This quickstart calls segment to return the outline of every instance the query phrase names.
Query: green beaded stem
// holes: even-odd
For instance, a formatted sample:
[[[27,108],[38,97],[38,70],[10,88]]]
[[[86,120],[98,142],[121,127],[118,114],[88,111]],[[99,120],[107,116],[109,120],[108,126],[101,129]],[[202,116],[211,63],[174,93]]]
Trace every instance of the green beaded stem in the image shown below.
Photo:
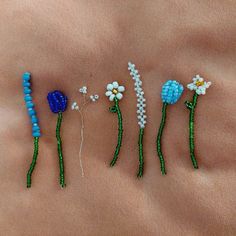
[[[190,110],[189,123],[189,140],[190,156],[193,166],[196,169],[198,169],[198,165],[197,161],[195,157],[195,152],[194,135],[194,119],[195,109],[197,104],[198,96],[199,96],[196,92],[193,97],[193,101],[192,102],[186,101],[185,103],[186,107]]]
[[[31,186],[31,177],[35,167],[37,159],[39,146],[39,137],[34,137],[34,149],[33,158],[29,169],[27,175],[27,188],[30,188]]]
[[[165,175],[166,173],[165,167],[165,163],[162,151],[161,140],[163,132],[164,126],[165,128],[166,117],[167,103],[163,103],[162,112],[162,118],[159,129],[157,139],[157,151],[160,161],[160,166],[162,175]]]
[[[108,110],[113,113],[117,113],[118,119],[118,140],[114,155],[114,156],[110,164],[110,166],[114,166],[118,158],[118,157],[122,143],[123,129],[122,119],[122,115],[119,107],[119,101],[116,97],[114,100],[115,105]]]
[[[143,176],[144,164],[143,149],[143,142],[144,128],[140,128],[139,135],[139,143],[138,141],[139,149],[139,171],[137,175],[137,177],[141,177]]]
[[[62,143],[60,135],[60,132],[62,120],[62,112],[59,112],[58,115],[56,130],[56,134],[58,150],[59,163],[60,173],[60,184],[62,188],[65,187],[65,183],[64,170],[63,155],[62,150]]]

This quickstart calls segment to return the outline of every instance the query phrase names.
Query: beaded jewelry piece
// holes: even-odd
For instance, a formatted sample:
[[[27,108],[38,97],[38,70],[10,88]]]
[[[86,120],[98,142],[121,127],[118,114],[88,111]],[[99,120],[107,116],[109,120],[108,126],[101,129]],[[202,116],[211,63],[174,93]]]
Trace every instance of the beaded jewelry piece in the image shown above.
[[[118,140],[114,155],[114,156],[110,164],[110,166],[114,166],[118,158],[118,157],[122,143],[123,131],[122,114],[119,105],[119,99],[120,101],[123,97],[123,94],[121,94],[125,91],[125,87],[118,84],[116,81],[112,83],[107,85],[107,90],[105,94],[108,98],[109,96],[109,101],[113,102],[114,100],[114,106],[113,106],[109,108],[110,112],[115,113],[117,113],[118,119]]]
[[[166,118],[166,114],[167,106],[170,104],[175,104],[180,98],[183,92],[184,88],[180,83],[174,80],[167,80],[169,81],[165,82],[162,88],[161,97],[163,102],[162,113],[162,117],[158,133],[157,138],[157,153],[159,157],[162,176],[166,174],[164,157],[163,156],[161,144],[161,140],[163,132],[163,130],[165,126]]]
[[[194,134],[194,117],[195,109],[197,104],[198,96],[201,95],[205,95],[206,93],[206,89],[210,87],[211,83],[212,82],[207,82],[203,80],[205,79],[199,76],[201,75],[197,75],[193,78],[193,82],[187,85],[187,88],[191,90],[191,91],[195,91],[194,96],[193,94],[193,99],[190,103],[190,101],[186,101],[185,103],[186,107],[190,110],[189,123],[189,139],[190,155],[194,169],[198,169],[198,165],[197,161],[195,157],[195,153]]]
[[[146,103],[145,105],[146,100],[144,97],[144,92],[142,88],[142,82],[140,78],[141,77],[138,73],[138,70],[136,70],[135,66],[133,63],[129,62],[128,65],[128,69],[130,72],[130,74],[135,83],[134,84],[135,88],[134,89],[136,93],[137,101],[137,114],[138,124],[140,128],[139,131],[139,139],[138,143],[139,149],[139,168],[138,172],[137,177],[142,177],[143,175],[144,166],[143,147],[143,143],[144,129],[147,122],[146,119],[147,119],[145,107],[146,107]]]
[[[60,184],[62,188],[65,187],[64,167],[63,157],[62,148],[62,143],[60,135],[60,131],[61,127],[62,119],[63,118],[62,113],[66,110],[67,106],[67,98],[62,92],[55,90],[57,91],[55,91],[48,93],[47,99],[51,110],[53,113],[57,113],[58,115],[56,130],[56,134],[58,149],[59,164],[60,172]]]
[[[28,112],[28,114],[31,120],[32,126],[32,135],[34,138],[34,149],[33,158],[29,169],[27,175],[27,188],[30,188],[31,186],[31,177],[36,164],[38,154],[39,144],[39,138],[41,135],[40,128],[38,123],[38,119],[34,107],[35,106],[32,100],[31,91],[32,93],[30,79],[31,79],[31,75],[29,72],[25,72],[22,77],[23,83],[22,83],[24,90],[24,98],[25,102]]]
[[[83,96],[83,102],[81,106],[81,107],[76,103],[78,102],[73,102],[71,108],[71,109],[79,112],[81,120],[81,125],[80,134],[81,138],[79,152],[79,157],[81,172],[82,177],[84,177],[84,172],[82,160],[82,151],[84,140],[84,128],[85,130],[84,121],[84,117],[83,112],[87,105],[91,102],[95,102],[99,99],[99,95],[95,94],[96,95],[90,95],[88,99],[87,96],[87,88],[88,87],[84,86],[83,87],[79,89],[79,91]]]

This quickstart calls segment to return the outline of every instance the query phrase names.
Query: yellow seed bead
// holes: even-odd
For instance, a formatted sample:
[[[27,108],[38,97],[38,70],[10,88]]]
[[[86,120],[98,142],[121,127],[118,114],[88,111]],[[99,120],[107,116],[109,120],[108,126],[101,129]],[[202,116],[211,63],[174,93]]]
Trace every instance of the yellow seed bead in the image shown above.
[[[114,89],[111,91],[115,94],[117,94],[119,92],[115,89]]]
[[[204,81],[197,81],[196,84],[198,87],[204,85]]]

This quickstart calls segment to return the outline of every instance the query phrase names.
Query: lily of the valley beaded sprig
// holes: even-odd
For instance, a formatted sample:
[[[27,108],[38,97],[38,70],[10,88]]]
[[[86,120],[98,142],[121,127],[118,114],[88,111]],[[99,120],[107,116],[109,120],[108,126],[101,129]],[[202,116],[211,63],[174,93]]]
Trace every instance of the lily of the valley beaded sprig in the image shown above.
[[[171,104],[175,104],[180,98],[183,92],[184,88],[180,83],[174,80],[168,80],[167,83],[166,81],[162,87],[162,89],[161,96],[163,104],[162,109],[162,117],[158,133],[157,138],[156,145],[157,143],[157,153],[159,157],[160,161],[161,172],[164,176],[166,174],[165,161],[163,156],[161,142],[162,136],[166,121],[166,116],[167,106]]]
[[[40,128],[38,123],[38,119],[34,107],[35,106],[32,100],[31,92],[32,94],[30,79],[31,79],[31,75],[29,72],[25,72],[22,77],[23,82],[22,83],[24,90],[24,98],[28,112],[28,114],[31,120],[32,126],[32,135],[34,139],[34,149],[33,158],[29,169],[27,175],[27,188],[30,188],[31,186],[31,177],[35,167],[37,159],[39,146],[39,138],[41,135]]]
[[[84,86],[80,88],[79,91],[83,96],[83,101],[81,106],[79,106],[77,102],[73,102],[71,108],[71,109],[79,112],[80,117],[81,121],[80,136],[81,140],[80,138],[79,158],[81,173],[82,177],[84,177],[84,172],[82,160],[82,152],[84,140],[84,131],[85,127],[84,122],[84,110],[90,102],[95,102],[99,99],[99,95],[95,94],[94,95],[90,95],[88,99],[87,94],[87,88],[88,87]]]
[[[194,96],[193,94],[193,99],[190,103],[190,101],[186,101],[185,103],[186,107],[190,110],[189,123],[189,140],[190,156],[193,166],[196,169],[198,169],[198,165],[197,161],[195,157],[195,152],[194,133],[194,118],[195,110],[197,103],[199,95],[205,95],[206,93],[206,89],[210,88],[211,82],[206,82],[200,75],[196,75],[193,79],[193,82],[187,85],[187,88],[191,90],[191,91],[195,91]]]
[[[63,118],[63,112],[66,110],[67,106],[67,96],[66,96],[61,92],[56,90],[52,92],[49,92],[47,98],[49,105],[50,108],[52,112],[58,114],[58,116],[56,128],[56,133],[58,152],[59,162],[60,176],[59,180],[62,188],[65,187],[64,167],[63,155],[62,148],[62,143],[60,133],[62,120]]]
[[[137,176],[140,177],[144,176],[143,175],[144,167],[143,145],[143,141],[144,131],[147,121],[145,120],[147,119],[145,107],[146,107],[146,103],[145,105],[146,100],[144,97],[144,92],[142,88],[142,82],[140,78],[141,77],[138,71],[133,63],[129,62],[128,65],[128,69],[133,80],[134,80],[134,84],[135,88],[134,89],[136,93],[137,101],[137,114],[138,124],[140,128],[139,131],[139,138],[138,142],[139,152],[139,167]]]
[[[113,106],[109,108],[110,112],[115,113],[117,113],[118,119],[118,139],[117,144],[112,161],[111,160],[110,166],[114,166],[118,158],[118,157],[122,143],[123,131],[123,127],[122,114],[119,105],[119,101],[123,98],[123,94],[121,94],[125,91],[125,87],[118,84],[116,81],[112,83],[107,85],[107,90],[105,94],[109,99],[109,101],[114,102],[114,104]]]

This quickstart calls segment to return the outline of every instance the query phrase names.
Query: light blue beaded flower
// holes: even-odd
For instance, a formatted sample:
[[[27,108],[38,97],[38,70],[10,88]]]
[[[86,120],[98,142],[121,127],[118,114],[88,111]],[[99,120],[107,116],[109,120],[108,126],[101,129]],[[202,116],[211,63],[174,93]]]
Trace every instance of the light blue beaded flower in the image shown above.
[[[178,82],[174,80],[167,80],[169,81],[165,82],[162,88],[162,90],[161,95],[163,103],[171,104],[175,104],[178,101],[182,94],[184,90],[183,84],[182,86],[179,82]]]
[[[164,156],[163,158],[161,143],[162,134],[165,126],[166,118],[166,114],[167,106],[170,104],[175,104],[180,98],[184,90],[184,87],[178,82],[174,80],[167,80],[169,81],[165,82],[162,88],[161,97],[163,102],[162,113],[162,117],[158,133],[157,140],[157,153],[159,157],[160,160],[161,172],[164,176],[166,174]]]
[[[27,175],[27,188],[31,187],[31,177],[36,164],[38,154],[39,142],[39,138],[41,135],[40,128],[38,123],[38,119],[36,115],[35,106],[32,100],[31,92],[32,94],[30,79],[31,79],[31,75],[29,72],[25,72],[22,77],[22,83],[24,95],[24,99],[26,106],[28,114],[31,120],[32,130],[32,135],[34,138],[34,149],[33,158],[29,169]]]
[[[40,128],[38,123],[38,119],[36,115],[36,112],[34,108],[35,106],[32,100],[31,92],[32,94],[30,79],[31,79],[31,75],[29,72],[25,72],[22,77],[23,82],[22,82],[24,94],[25,94],[24,98],[25,102],[29,117],[30,117],[32,125],[32,136],[35,137],[40,137],[41,135]]]

